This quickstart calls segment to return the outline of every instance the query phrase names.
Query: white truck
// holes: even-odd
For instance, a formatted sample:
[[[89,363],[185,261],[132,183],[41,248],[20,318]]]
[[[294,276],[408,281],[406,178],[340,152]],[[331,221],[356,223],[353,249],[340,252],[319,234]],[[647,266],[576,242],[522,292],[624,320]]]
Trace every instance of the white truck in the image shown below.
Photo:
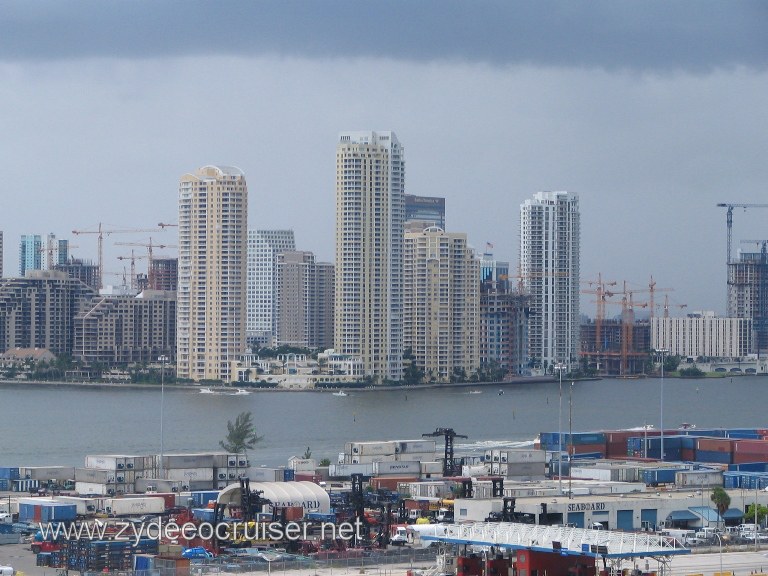
[[[138,498],[113,498],[104,500],[104,512],[111,517],[128,516],[139,516],[151,514],[162,514],[165,510],[165,500],[161,497],[142,497]]]
[[[394,526],[392,535],[390,539],[390,544],[397,546],[401,546],[405,545],[409,543],[407,528],[406,526]]]

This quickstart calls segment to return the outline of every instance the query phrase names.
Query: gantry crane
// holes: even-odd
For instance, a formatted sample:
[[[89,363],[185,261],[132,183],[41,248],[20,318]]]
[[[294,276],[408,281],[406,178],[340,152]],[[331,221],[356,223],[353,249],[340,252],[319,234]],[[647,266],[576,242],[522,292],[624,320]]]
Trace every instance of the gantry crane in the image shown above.
[[[437,428],[433,433],[426,433],[421,436],[426,437],[444,437],[445,443],[443,470],[443,476],[446,477],[456,476],[456,468],[454,460],[454,438],[469,438],[465,435],[458,434],[451,428]]]
[[[73,230],[72,233],[77,235],[84,234],[98,234],[98,257],[99,279],[99,289],[103,288],[103,241],[104,235],[130,233],[156,232],[161,230],[159,229],[112,229],[108,230],[103,228],[103,224],[99,222],[98,230]]]
[[[152,267],[153,257],[153,248],[176,248],[178,245],[168,244],[153,244],[151,237],[147,243],[117,242],[114,245],[129,246],[139,246],[147,248],[148,272],[147,279],[148,277],[148,285],[150,289],[155,289],[154,274]]]
[[[716,207],[723,207],[727,208],[726,220],[727,230],[727,254],[726,263],[731,263],[732,228],[733,214],[733,208],[741,208],[745,209],[750,208],[768,208],[768,204],[742,203],[718,203]]]

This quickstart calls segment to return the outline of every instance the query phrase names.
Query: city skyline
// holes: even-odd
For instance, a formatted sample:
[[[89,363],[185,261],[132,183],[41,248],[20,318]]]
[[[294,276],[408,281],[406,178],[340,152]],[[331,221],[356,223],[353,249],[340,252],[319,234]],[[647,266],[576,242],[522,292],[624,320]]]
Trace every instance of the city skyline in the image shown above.
[[[561,1],[547,6],[489,1],[480,11],[459,4],[448,9],[436,3],[397,3],[398,10],[349,10],[345,2],[330,2],[296,11],[275,3],[256,7],[236,2],[227,10],[191,1],[182,12],[169,3],[105,7],[80,1],[38,12],[23,2],[9,2],[0,29],[0,68],[5,80],[0,102],[8,112],[0,144],[4,171],[25,174],[4,190],[5,275],[18,269],[16,247],[21,234],[31,232],[69,238],[70,229],[95,229],[100,221],[121,229],[174,221],[177,174],[212,161],[238,165],[271,200],[252,204],[249,216],[252,229],[295,229],[297,245],[314,252],[319,261],[333,261],[333,142],[339,129],[392,128],[407,145],[409,161],[407,194],[445,197],[448,231],[464,232],[477,251],[491,241],[495,256],[517,266],[518,205],[537,191],[565,189],[579,194],[582,217],[582,279],[626,280],[641,288],[653,277],[660,287],[675,288],[669,297],[691,309],[726,311],[725,212],[716,202],[761,203],[768,174],[768,123],[761,97],[768,90],[767,49],[762,33],[768,12],[763,3],[591,3],[588,7]],[[763,210],[738,210],[734,214],[734,248],[742,238],[765,238]],[[238,79],[237,91],[205,85],[189,90],[189,78],[211,69]],[[96,261],[96,238],[79,238],[72,256]],[[183,29],[227,26],[218,39],[187,37]],[[223,110],[236,120],[230,133],[210,136]],[[107,239],[108,272],[122,270],[114,258],[119,252]],[[595,313],[589,297],[582,297],[582,312]],[[172,243],[173,230],[156,236]],[[349,98],[367,86],[366,98]],[[74,177],[86,166],[89,178]]]

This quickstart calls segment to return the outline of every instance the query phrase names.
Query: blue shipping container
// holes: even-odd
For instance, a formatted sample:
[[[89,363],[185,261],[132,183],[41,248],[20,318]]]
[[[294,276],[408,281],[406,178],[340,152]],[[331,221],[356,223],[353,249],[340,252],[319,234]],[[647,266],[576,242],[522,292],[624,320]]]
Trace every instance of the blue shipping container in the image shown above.
[[[197,507],[199,508],[206,507],[209,502],[218,500],[219,491],[195,491],[191,493],[193,502],[193,507]]]
[[[197,508],[192,510],[193,517],[200,520],[204,522],[213,522],[215,518],[215,510],[206,508]]]
[[[750,463],[730,464],[728,468],[729,471],[736,471],[759,472],[768,472],[768,463],[764,462],[752,462]]]
[[[76,520],[77,514],[76,505],[72,504],[56,503],[54,504],[48,504],[41,506],[40,520],[43,522],[62,521]]]
[[[19,520],[23,522],[31,522],[35,520],[35,507],[33,504],[19,503]]]
[[[295,477],[295,471],[292,469],[285,469],[284,472],[284,476],[283,480],[287,482],[290,481],[294,481]]]
[[[696,455],[696,461],[701,462],[709,462],[727,464],[731,463],[731,452],[706,451],[702,450],[697,450]]]
[[[0,491],[8,491],[9,489],[9,480],[4,478],[0,478]]]
[[[11,480],[19,480],[19,467],[0,467],[0,479]]]

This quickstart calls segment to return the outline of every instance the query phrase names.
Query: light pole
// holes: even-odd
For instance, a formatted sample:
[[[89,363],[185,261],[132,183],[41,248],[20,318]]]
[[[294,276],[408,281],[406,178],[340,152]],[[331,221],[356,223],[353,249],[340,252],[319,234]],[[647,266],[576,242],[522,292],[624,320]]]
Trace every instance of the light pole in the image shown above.
[[[562,363],[557,363],[553,368],[559,372],[559,404],[558,427],[558,491],[561,496],[563,494],[562,487],[562,422],[562,373],[566,366]]]
[[[719,544],[719,551],[720,571],[720,575],[722,576],[723,574],[722,552],[722,541],[721,537],[718,533],[714,533],[715,536],[717,536]]]
[[[664,423],[663,419],[664,407],[664,355],[669,351],[666,349],[659,349],[655,351],[661,354],[661,372],[660,395],[660,459],[663,463],[665,457],[664,448]]]
[[[168,356],[162,355],[157,359],[161,362],[161,391],[160,414],[160,463],[159,467],[160,473],[160,478],[164,477],[164,466],[163,462],[164,458],[164,374],[165,364],[168,360]]]

